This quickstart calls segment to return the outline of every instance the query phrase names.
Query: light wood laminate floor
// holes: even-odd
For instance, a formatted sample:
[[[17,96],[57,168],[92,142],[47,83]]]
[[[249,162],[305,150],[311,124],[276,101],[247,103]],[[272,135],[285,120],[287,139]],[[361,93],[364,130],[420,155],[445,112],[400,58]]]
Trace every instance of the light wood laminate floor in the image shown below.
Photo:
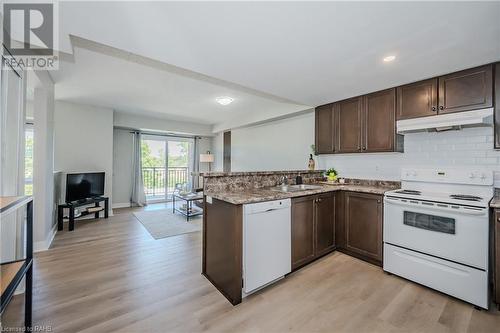
[[[192,233],[155,241],[134,216],[131,209],[117,209],[114,216],[106,220],[78,221],[74,232],[63,231],[57,234],[50,250],[36,254],[35,263],[34,304],[34,325],[51,326],[53,332],[191,332],[204,331],[227,332],[452,332],[500,332],[500,314],[497,310],[478,311],[468,304],[397,277],[384,274],[380,268],[337,252],[327,256],[243,301],[240,305],[233,307],[201,274],[201,233]],[[18,297],[4,315],[4,325],[14,321],[21,304]],[[160,208],[164,206],[151,206],[147,209]]]

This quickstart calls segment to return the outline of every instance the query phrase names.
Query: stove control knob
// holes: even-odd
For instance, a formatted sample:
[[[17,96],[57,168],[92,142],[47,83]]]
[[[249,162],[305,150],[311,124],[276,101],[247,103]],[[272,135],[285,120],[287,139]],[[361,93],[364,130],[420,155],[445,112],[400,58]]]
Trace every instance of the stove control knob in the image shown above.
[[[415,171],[413,171],[412,174],[412,176],[415,176],[413,177],[417,176],[417,172]]]
[[[470,173],[469,176],[470,179],[476,178],[475,177],[474,173]]]
[[[483,172],[480,177],[482,181],[483,179],[483,182],[486,178],[486,176]]]

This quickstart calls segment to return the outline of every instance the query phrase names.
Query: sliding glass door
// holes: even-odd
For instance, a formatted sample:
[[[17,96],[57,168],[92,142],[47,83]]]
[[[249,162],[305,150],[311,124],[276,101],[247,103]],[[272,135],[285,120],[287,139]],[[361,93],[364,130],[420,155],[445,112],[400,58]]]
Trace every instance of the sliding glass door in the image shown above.
[[[176,188],[191,187],[191,179],[190,175],[193,165],[193,140],[189,139],[150,135],[143,135],[141,146],[142,150],[142,168],[144,183],[145,194],[148,202],[171,200],[172,194]]]

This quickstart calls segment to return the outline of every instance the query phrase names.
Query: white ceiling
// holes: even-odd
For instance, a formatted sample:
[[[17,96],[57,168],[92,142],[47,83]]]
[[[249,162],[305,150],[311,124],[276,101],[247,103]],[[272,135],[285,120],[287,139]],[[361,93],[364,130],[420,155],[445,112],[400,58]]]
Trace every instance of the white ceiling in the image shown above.
[[[276,98],[249,93],[245,89],[178,69],[139,57],[134,57],[117,50],[110,51],[95,45],[90,49],[74,47],[74,58],[72,62],[61,61],[59,70],[51,73],[56,83],[56,99],[73,102],[102,106],[129,113],[161,116],[176,120],[207,124],[226,123],[237,120],[255,110],[260,110],[273,117],[286,113],[301,111],[308,106],[298,105]],[[235,101],[226,107],[215,102],[218,96],[231,96]]]
[[[147,110],[207,123],[219,123],[218,129],[296,111],[305,105],[313,106],[477,65],[500,60],[500,2],[202,2],[60,2],[60,34],[62,51],[73,52],[68,34],[81,37],[166,63],[292,101],[275,112],[271,104],[280,101],[266,95],[265,101],[246,100],[235,91],[220,91],[212,86],[133,65],[125,65],[119,59],[101,58],[89,51],[75,49],[76,67],[62,65],[62,71],[54,74],[60,98],[87,100],[116,106],[120,109]],[[212,97],[227,93],[243,100],[220,110],[209,107]],[[381,59],[388,54],[398,55],[393,63],[383,63]]]

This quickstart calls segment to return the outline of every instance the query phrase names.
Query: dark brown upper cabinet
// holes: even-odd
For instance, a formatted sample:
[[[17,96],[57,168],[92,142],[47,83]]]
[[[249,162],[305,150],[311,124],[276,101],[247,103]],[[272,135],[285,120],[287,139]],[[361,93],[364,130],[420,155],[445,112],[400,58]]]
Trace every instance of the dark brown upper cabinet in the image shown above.
[[[316,153],[323,154],[334,153],[335,149],[335,142],[334,129],[335,119],[334,112],[332,104],[329,104],[316,108],[315,115],[315,145]]]
[[[396,93],[395,89],[389,89],[384,91],[374,93],[364,96],[362,136],[362,150],[365,152],[381,152],[394,151],[396,134],[395,127],[395,119]]]
[[[400,143],[402,136],[396,136],[395,125],[396,92],[394,88],[338,102],[333,104],[333,111],[330,115],[334,121],[332,133],[334,137],[333,142],[334,147],[333,151],[322,151],[318,150],[319,153],[345,153],[378,152],[400,151],[402,147]],[[320,108],[316,109],[316,123],[320,122]],[[317,141],[319,141],[318,136],[326,134],[316,132]],[[326,116],[323,121],[327,121]]]
[[[337,116],[337,147],[336,152],[341,153],[348,153],[361,152],[361,137],[362,115],[362,96],[334,103],[334,110]]]
[[[466,70],[402,86],[397,88],[397,120],[409,119],[433,115],[475,110],[493,106],[493,64],[479,67]]]
[[[397,88],[397,120],[415,118],[434,115],[437,113],[438,104],[437,96],[438,78],[422,81],[402,86]]]
[[[500,149],[500,62],[495,64],[495,88],[494,92],[495,98],[495,112],[494,116],[495,120],[494,130],[495,134],[495,149]]]
[[[356,256],[380,265],[382,262],[382,237],[383,215],[382,196],[378,195],[352,192],[346,192],[344,197],[345,203],[344,209],[345,209],[344,219],[345,227],[345,250]]]
[[[316,108],[316,150],[317,154],[403,151],[403,135],[396,135],[396,120],[402,120],[456,112],[469,111],[492,107],[495,103],[495,148],[500,150],[500,62],[495,66],[491,64],[405,85],[398,87],[321,106]]]
[[[439,114],[458,112],[492,107],[493,103],[493,69],[492,65],[488,65],[462,71],[439,77],[439,88],[438,92],[439,100]]]

